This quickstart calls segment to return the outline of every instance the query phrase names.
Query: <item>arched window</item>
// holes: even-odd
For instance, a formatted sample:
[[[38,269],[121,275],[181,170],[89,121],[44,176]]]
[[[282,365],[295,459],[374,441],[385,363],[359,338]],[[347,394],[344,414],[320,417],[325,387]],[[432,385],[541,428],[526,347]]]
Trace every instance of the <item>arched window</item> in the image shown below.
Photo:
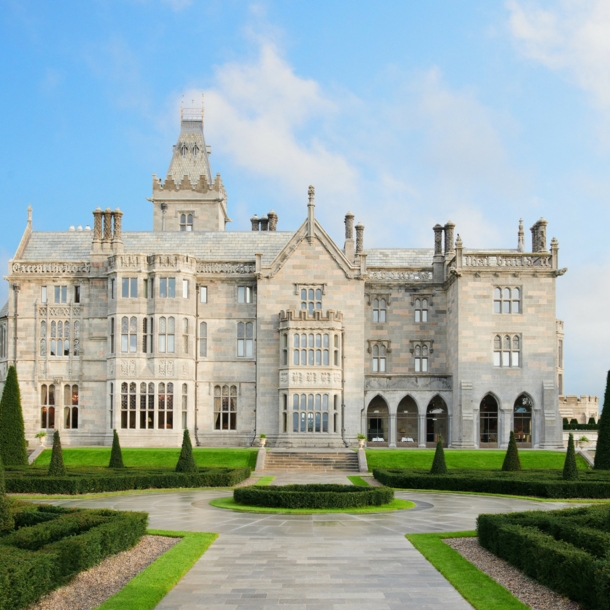
[[[339,366],[339,335],[334,335],[334,366]]]
[[[66,384],[64,387],[64,429],[78,429],[79,425],[79,389],[77,384],[71,385]]]
[[[282,366],[288,366],[288,334],[282,332],[281,339],[281,360]]]
[[[373,371],[374,373],[386,371],[386,346],[382,344],[375,344],[372,348],[372,353],[373,357],[372,361]]]
[[[193,155],[196,159],[198,157],[199,151],[199,147],[195,144],[193,147]]]
[[[137,349],[137,319],[134,315],[130,318],[124,316],[121,320],[121,351],[124,353],[136,353]]]
[[[114,384],[112,381],[109,385],[109,428],[114,430]]]
[[[323,337],[323,366],[329,366],[330,340],[330,335],[328,334],[324,334]]]
[[[158,384],[158,412],[157,416],[158,420],[157,429],[173,429],[173,399],[174,387],[172,382],[166,384],[162,382]]]
[[[448,423],[448,411],[447,406],[443,398],[437,395],[428,404],[426,416],[426,445],[433,448],[441,437],[444,445],[443,446],[447,447],[449,434]]]
[[[216,385],[214,389],[214,426],[215,430],[225,431],[236,430],[237,406],[237,386],[233,385]]]
[[[518,314],[522,312],[521,301],[521,288],[497,287],[494,290],[494,313],[501,314]]]
[[[207,322],[200,322],[199,329],[199,357],[207,357]]]
[[[498,447],[498,403],[494,396],[488,393],[482,400],[480,404],[480,447]]]
[[[324,433],[328,432],[328,417],[329,403],[328,394],[320,395],[322,394],[294,394],[292,399],[293,409],[293,432],[300,433]]]
[[[239,322],[237,326],[237,356],[249,358],[253,357],[253,324],[250,322],[245,323]]]
[[[414,349],[414,357],[415,372],[428,372],[428,365],[429,349],[426,344],[415,344]]]
[[[183,158],[186,157],[188,150],[188,148],[186,144],[184,142],[180,147],[180,151],[181,155]]]
[[[193,231],[193,214],[189,213],[189,214],[184,213],[180,215],[180,231],[186,232]]]
[[[523,393],[517,399],[514,404],[513,427],[516,442],[523,447],[532,447],[532,417],[533,401],[528,395]]]
[[[309,315],[313,315],[314,311],[322,309],[322,288],[302,288],[300,291],[301,305],[301,309],[307,311]]]
[[[418,426],[419,419],[417,406],[414,400],[411,396],[406,396],[400,402],[397,409],[396,422],[396,442],[398,446],[418,446],[419,433]]]
[[[493,340],[494,356],[494,366],[499,367],[519,367],[521,364],[521,339],[519,335],[495,335]]]
[[[175,320],[173,316],[166,319],[163,315],[159,320],[159,353],[175,353]]]
[[[148,383],[142,382],[140,385],[140,429],[154,429],[154,398],[155,388],[154,383]]]
[[[55,385],[51,383],[48,387],[46,384],[42,384],[41,389],[41,429],[55,429]]]

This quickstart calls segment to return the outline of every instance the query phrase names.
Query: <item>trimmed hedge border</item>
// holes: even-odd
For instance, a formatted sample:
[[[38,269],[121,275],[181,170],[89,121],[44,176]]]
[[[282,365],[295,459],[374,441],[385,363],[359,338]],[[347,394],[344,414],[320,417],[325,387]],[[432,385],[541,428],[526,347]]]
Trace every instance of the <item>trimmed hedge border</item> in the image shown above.
[[[563,424],[563,430],[567,431],[572,430],[584,430],[582,431],[591,430],[599,430],[599,423],[591,424],[573,424],[569,423],[567,424]]]
[[[502,515],[479,515],[477,522],[478,537],[481,545],[493,553],[509,562],[529,576],[588,608],[596,610],[610,610],[610,505],[599,505],[591,507],[541,513],[537,511]]]
[[[378,506],[390,503],[394,498],[394,493],[392,489],[385,487],[377,487],[367,488],[350,485],[334,485],[315,484],[311,485],[261,486],[246,487],[235,489],[233,493],[234,501],[240,504],[276,508],[304,509],[345,508],[353,508],[369,506]]]
[[[45,520],[30,526],[26,525],[12,533],[0,538],[0,610],[15,610],[26,607],[47,593],[69,581],[74,575],[97,564],[106,557],[133,547],[146,532],[148,515],[144,513],[106,510],[57,509],[53,507],[40,506],[33,509],[27,508],[23,511],[31,516],[40,512]],[[17,512],[16,521],[23,523]]]
[[[187,473],[165,472],[157,473],[103,474],[81,473],[69,474],[64,477],[52,477],[41,474],[26,474],[22,471],[5,471],[6,493],[15,493],[70,494],[70,495],[158,488],[231,487],[248,478],[251,472],[248,467],[233,469],[215,469],[201,470],[196,473]]]
[[[530,478],[522,474],[502,477],[497,475],[493,476],[478,476],[474,473],[466,475],[462,474],[433,475],[423,472],[417,472],[400,470],[373,469],[373,476],[383,484],[395,488],[420,489],[433,489],[447,491],[459,491],[511,495],[529,496],[560,499],[571,498],[610,498],[610,478],[606,480],[586,480],[583,475],[579,480],[567,481],[556,479]]]

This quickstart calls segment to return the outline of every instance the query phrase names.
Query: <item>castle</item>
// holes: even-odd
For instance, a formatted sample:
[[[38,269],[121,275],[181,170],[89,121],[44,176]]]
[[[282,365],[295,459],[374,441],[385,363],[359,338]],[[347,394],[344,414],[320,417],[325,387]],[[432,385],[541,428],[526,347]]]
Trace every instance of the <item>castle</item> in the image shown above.
[[[38,431],[60,429],[64,445],[109,445],[116,427],[124,446],[178,446],[185,427],[201,446],[251,446],[262,432],[272,447],[343,447],[354,443],[359,433],[366,435],[369,447],[431,447],[440,438],[451,448],[506,447],[512,429],[521,447],[555,448],[562,446],[562,422],[557,402],[563,381],[563,324],[555,319],[555,279],[566,271],[558,266],[558,242],[553,238],[547,250],[547,222],[542,218],[531,227],[532,245],[527,252],[521,223],[515,249],[466,249],[452,222],[433,227],[432,248],[366,249],[363,226],[346,213],[344,245],[336,244],[316,219],[314,188],[309,188],[306,220],[294,231],[280,231],[275,211],[251,219],[252,231],[225,231],[229,218],[226,192],[219,174],[212,178],[201,110],[183,109],[179,135],[165,180],[152,176],[153,232],[123,232],[121,210],[93,210],[93,228],[54,232],[34,231],[30,208],[26,229],[8,270],[9,301],[0,312],[0,387],[10,364],[17,363],[27,436],[31,440]]]

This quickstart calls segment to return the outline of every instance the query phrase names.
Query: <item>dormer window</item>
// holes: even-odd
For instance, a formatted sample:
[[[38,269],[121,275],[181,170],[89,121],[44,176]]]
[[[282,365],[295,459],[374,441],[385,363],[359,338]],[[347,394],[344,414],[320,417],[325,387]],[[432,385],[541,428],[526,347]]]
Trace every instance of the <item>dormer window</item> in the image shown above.
[[[193,214],[180,214],[180,231],[193,231]]]

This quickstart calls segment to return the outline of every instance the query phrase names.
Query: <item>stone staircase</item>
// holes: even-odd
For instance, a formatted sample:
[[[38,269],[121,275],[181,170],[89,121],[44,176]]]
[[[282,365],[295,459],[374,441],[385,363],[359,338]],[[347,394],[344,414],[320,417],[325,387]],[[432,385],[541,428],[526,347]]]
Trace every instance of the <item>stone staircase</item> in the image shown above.
[[[319,472],[323,473],[338,472],[345,472],[358,473],[358,455],[352,451],[302,451],[273,449],[267,451],[265,459],[265,472]]]

